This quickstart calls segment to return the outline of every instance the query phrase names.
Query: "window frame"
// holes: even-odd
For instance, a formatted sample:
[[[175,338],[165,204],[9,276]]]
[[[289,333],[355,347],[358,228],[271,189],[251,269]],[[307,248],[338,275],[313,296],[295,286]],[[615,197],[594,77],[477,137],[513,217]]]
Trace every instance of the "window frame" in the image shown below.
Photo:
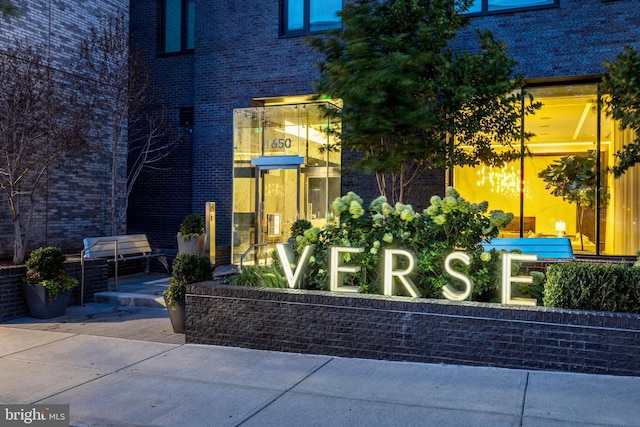
[[[311,34],[316,34],[335,29],[342,29],[342,20],[340,17],[340,27],[333,28],[329,29],[317,30],[314,31],[310,30],[310,23],[311,19],[310,12],[310,0],[303,0],[303,28],[300,30],[288,30],[288,20],[289,0],[282,0],[280,3],[281,7],[280,14],[280,37],[288,37],[303,36]],[[342,0],[342,6],[343,8],[346,0]]]
[[[158,2],[160,10],[159,13],[158,51],[159,55],[164,56],[169,56],[193,53],[194,49],[193,47],[189,48],[187,46],[189,38],[189,19],[188,6],[190,1],[195,4],[195,0],[179,0],[181,9],[180,32],[180,50],[168,52],[166,50],[166,22],[167,0],[162,0]],[[195,39],[195,28],[192,30]]]
[[[477,12],[465,12],[464,15],[473,16],[493,15],[496,14],[509,13],[517,11],[518,12],[551,8],[559,7],[560,0],[553,0],[553,3],[546,4],[540,5],[529,5],[517,6],[505,9],[495,10],[488,10],[488,4],[489,0],[481,0],[481,11]]]

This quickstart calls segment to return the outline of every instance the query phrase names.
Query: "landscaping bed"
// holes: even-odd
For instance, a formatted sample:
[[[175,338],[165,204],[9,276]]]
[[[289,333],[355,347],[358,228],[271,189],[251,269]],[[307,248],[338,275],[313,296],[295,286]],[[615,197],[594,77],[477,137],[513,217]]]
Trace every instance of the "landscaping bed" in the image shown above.
[[[188,286],[186,313],[186,342],[289,352],[403,361],[456,364],[603,374],[640,376],[640,314],[575,310],[540,307],[505,306],[498,304],[356,294],[235,286],[205,282]]]

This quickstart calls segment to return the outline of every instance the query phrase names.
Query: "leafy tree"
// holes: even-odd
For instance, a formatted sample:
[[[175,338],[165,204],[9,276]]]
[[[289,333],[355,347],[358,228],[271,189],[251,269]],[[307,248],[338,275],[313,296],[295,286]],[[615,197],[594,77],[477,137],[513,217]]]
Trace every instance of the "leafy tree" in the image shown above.
[[[4,193],[11,213],[14,231],[13,263],[19,264],[24,261],[26,247],[29,240],[34,210],[37,206],[36,193],[69,155],[85,146],[89,127],[86,117],[87,106],[82,103],[83,96],[69,79],[68,74],[58,72],[51,67],[43,47],[29,46],[17,41],[14,48],[0,49],[0,188]]]
[[[467,26],[469,18],[459,13],[468,9],[472,0],[356,0],[346,3],[341,13],[344,29],[308,39],[308,43],[325,57],[318,65],[320,76],[316,84],[317,93],[343,100],[341,146],[363,154],[357,165],[367,171],[376,173],[380,192],[392,202],[405,200],[413,184],[427,169],[458,165],[499,164],[520,157],[519,141],[522,136],[521,115],[531,113],[540,106],[532,102],[523,104],[522,77],[514,74],[515,61],[508,55],[505,45],[496,40],[489,31],[476,31],[479,45],[476,53],[455,50],[451,45],[459,32]]]
[[[93,123],[101,139],[109,142],[100,148],[105,150],[111,164],[111,195],[110,199],[111,235],[122,234],[126,219],[126,214],[129,196],[138,177],[144,168],[151,168],[169,155],[181,140],[172,137],[171,129],[167,124],[167,115],[166,106],[152,89],[152,69],[144,62],[142,50],[129,46],[129,34],[124,16],[121,14],[114,17],[102,17],[98,28],[93,28],[91,37],[82,43],[80,67],[88,73],[93,91],[93,100],[98,117]],[[129,169],[125,176],[122,171]]]
[[[640,162],[640,54],[631,47],[626,46],[622,53],[618,54],[614,62],[605,61],[605,66],[608,72],[603,74],[601,91],[609,96],[603,98],[604,111],[607,116],[619,121],[622,130],[632,130],[635,136],[634,140],[615,153],[616,160],[615,164],[611,169],[615,177],[619,177],[629,168]]]

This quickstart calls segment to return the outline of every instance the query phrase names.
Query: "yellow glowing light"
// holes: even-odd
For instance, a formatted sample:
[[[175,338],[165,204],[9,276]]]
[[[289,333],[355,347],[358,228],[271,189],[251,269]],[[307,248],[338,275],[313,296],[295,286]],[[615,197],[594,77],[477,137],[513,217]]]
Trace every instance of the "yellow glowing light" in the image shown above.
[[[483,186],[487,185],[490,187],[490,191],[495,193],[515,195],[519,193],[521,186],[521,182],[519,174],[514,165],[509,166],[505,163],[502,167],[499,168],[491,166],[482,166],[477,172],[478,177],[477,186]]]

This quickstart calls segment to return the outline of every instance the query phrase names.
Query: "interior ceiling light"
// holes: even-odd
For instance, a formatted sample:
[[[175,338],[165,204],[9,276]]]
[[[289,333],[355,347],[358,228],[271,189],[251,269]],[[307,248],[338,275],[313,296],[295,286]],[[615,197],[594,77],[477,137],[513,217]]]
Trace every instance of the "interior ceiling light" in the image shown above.
[[[587,102],[584,109],[578,124],[572,138],[574,140],[576,140],[589,113],[591,109],[591,107],[593,103],[591,102]]]

